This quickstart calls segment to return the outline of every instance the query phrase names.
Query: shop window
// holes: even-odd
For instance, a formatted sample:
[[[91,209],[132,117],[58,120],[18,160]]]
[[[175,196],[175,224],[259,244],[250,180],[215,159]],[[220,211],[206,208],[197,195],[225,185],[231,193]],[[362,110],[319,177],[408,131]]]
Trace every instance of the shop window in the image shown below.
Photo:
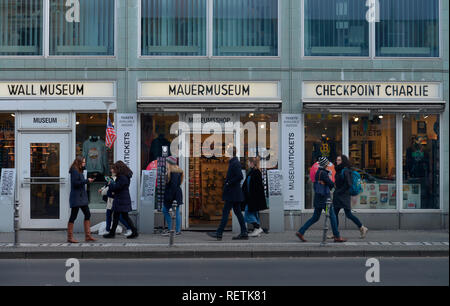
[[[96,180],[92,183],[87,185],[89,203],[91,209],[105,209],[106,205],[98,191],[102,187],[106,184],[105,177],[111,175],[110,169],[114,161],[114,150],[106,147],[105,142],[107,119],[107,115],[103,113],[94,113],[84,114],[80,113],[76,115],[76,155],[82,155],[86,160],[86,169],[88,177]],[[111,113],[110,119],[113,124],[114,117]]]
[[[81,0],[74,2],[69,8],[66,4],[67,0],[50,0],[50,45],[49,49],[50,55],[97,56],[114,56],[114,20],[115,0]]]
[[[42,0],[2,0],[0,3],[0,55],[25,56],[42,55],[42,40],[43,18],[43,13]]]
[[[376,55],[384,57],[439,57],[439,0],[380,0],[380,22],[376,22]]]
[[[352,208],[365,209],[396,209],[396,126],[395,115],[354,115],[349,117],[349,155],[350,161],[355,170],[359,172],[361,176],[363,190],[361,194],[352,198]]]
[[[356,0],[305,0],[304,15],[304,52],[305,56],[369,56],[369,24],[366,19],[367,8],[366,1]]]
[[[403,122],[403,209],[440,209],[439,199],[440,159],[439,119],[439,115],[403,115]]]
[[[142,34],[141,43],[141,54],[144,56],[197,56],[206,55],[207,25],[207,0],[141,0],[141,30]]]
[[[312,209],[314,196],[313,185],[311,175],[318,166],[317,162],[320,157],[326,157],[330,162],[328,169],[332,176],[333,181],[335,173],[334,167],[336,158],[341,153],[342,143],[342,115],[320,114],[305,114],[305,198],[305,209]]]
[[[233,1],[225,0],[215,0],[213,21],[214,27],[214,56],[278,56],[278,0],[260,0],[256,1],[248,0]]]
[[[0,113],[0,175],[2,168],[15,168],[15,119],[14,114],[4,114]]]

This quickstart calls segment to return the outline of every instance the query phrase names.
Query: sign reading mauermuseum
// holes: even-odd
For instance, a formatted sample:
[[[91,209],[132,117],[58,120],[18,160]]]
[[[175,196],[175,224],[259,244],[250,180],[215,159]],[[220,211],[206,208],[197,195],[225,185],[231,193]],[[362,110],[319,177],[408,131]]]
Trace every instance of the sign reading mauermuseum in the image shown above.
[[[303,82],[303,99],[312,99],[316,100],[325,99],[333,99],[337,100],[342,99],[357,99],[368,100],[377,99],[377,101],[384,100],[436,100],[441,99],[441,90],[440,83],[430,83],[410,82],[406,83],[394,82],[341,82],[338,81],[334,82]]]
[[[114,82],[80,82],[76,81],[72,82],[71,81],[57,82],[41,82],[15,81],[13,82],[0,82],[0,98],[50,98],[97,98],[104,97],[106,98],[115,96]]]
[[[205,82],[201,81],[197,82],[140,82],[139,87],[139,95],[141,99],[163,98],[168,99],[173,98],[180,99],[209,98],[234,99],[238,98],[251,99],[280,99],[279,86],[278,82]]]

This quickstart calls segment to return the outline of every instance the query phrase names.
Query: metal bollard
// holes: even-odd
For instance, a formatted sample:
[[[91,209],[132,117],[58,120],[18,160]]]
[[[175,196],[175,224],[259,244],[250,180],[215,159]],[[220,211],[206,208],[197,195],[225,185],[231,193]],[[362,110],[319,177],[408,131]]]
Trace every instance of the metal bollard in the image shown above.
[[[330,211],[332,202],[331,198],[328,198],[326,203],[325,214],[325,218],[324,225],[322,243],[319,245],[324,246],[328,243],[326,241],[327,239],[328,225],[328,221],[330,214],[329,209]]]
[[[17,199],[14,203],[14,246],[17,247],[19,243],[19,202]]]
[[[170,231],[169,247],[173,246],[174,242],[175,231],[176,221],[176,211],[178,204],[177,206],[177,201],[175,200],[172,205],[172,215],[171,213],[172,225]]]

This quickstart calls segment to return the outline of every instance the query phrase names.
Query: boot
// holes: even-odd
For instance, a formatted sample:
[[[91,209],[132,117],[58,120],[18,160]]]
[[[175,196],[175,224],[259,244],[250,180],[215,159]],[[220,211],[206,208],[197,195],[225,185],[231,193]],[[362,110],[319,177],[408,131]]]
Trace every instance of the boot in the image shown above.
[[[95,241],[97,240],[91,236],[90,227],[90,220],[85,220],[84,223],[85,239],[86,242]]]
[[[72,243],[78,243],[78,241],[76,241],[73,237],[73,235],[74,223],[68,223],[67,234],[67,242]]]

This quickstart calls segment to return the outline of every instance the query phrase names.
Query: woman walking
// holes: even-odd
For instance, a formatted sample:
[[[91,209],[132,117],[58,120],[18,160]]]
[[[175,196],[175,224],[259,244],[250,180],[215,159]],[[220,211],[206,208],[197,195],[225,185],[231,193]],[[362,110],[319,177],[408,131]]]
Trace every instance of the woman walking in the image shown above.
[[[334,188],[334,184],[330,178],[330,172],[326,168],[329,163],[328,159],[325,157],[319,157],[319,168],[315,175],[315,183],[314,208],[314,212],[313,217],[306,222],[303,227],[300,228],[296,235],[301,241],[306,242],[304,235],[308,228],[318,221],[320,218],[322,211],[326,209],[328,199],[330,198],[331,194],[330,190]],[[334,235],[334,242],[345,242],[346,239],[341,238],[338,229],[337,225],[336,216],[332,207],[330,207],[329,210],[331,227]]]
[[[360,238],[365,238],[368,228],[362,225],[361,221],[357,217],[352,214],[351,209],[351,199],[350,190],[352,186],[352,182],[351,165],[347,156],[343,155],[337,157],[336,162],[336,174],[335,178],[336,182],[336,188],[333,195],[333,205],[336,217],[342,208],[343,209],[347,218],[353,221],[360,230]],[[339,226],[339,221],[337,217],[336,218],[337,222],[337,226]]]
[[[244,196],[245,215],[244,218],[245,222],[253,225],[254,229],[253,232],[248,235],[250,237],[258,237],[263,232],[260,221],[259,215],[259,211],[267,209],[267,206],[262,177],[262,174],[259,167],[259,158],[255,157],[250,157],[248,163],[249,171],[243,184],[242,189]]]
[[[127,166],[124,162],[118,161],[113,165],[112,170],[112,175],[116,177],[116,181],[110,181],[109,184],[108,197],[114,197],[112,209],[113,211],[113,223],[109,233],[102,236],[105,238],[114,238],[119,221],[119,217],[122,216],[123,218],[130,227],[132,231],[131,235],[126,238],[130,239],[135,238],[138,236],[137,230],[133,223],[128,214],[132,210],[131,203],[131,199],[129,191],[130,182],[133,174],[131,170]]]
[[[83,174],[83,170],[86,164],[85,159],[81,156],[77,156],[73,162],[71,166],[69,171],[71,178],[71,186],[70,197],[69,202],[71,210],[71,214],[69,219],[67,231],[67,242],[72,243],[78,243],[73,236],[74,223],[77,217],[79,210],[81,209],[85,217],[84,221],[85,241],[87,242],[96,240],[91,236],[90,229],[90,218],[91,214],[88,205],[88,198],[86,190],[85,185],[93,182],[93,178],[85,179]]]
[[[184,204],[183,203],[183,197],[181,187],[183,180],[184,175],[182,170],[177,165],[177,160],[174,156],[170,156],[166,159],[167,163],[167,183],[165,191],[164,198],[163,213],[168,226],[169,232],[172,227],[172,220],[169,211],[172,207],[173,202],[176,201],[177,202],[176,215],[176,233],[177,235],[181,234],[181,210],[180,205]],[[162,234],[164,235],[168,235],[168,231]]]

